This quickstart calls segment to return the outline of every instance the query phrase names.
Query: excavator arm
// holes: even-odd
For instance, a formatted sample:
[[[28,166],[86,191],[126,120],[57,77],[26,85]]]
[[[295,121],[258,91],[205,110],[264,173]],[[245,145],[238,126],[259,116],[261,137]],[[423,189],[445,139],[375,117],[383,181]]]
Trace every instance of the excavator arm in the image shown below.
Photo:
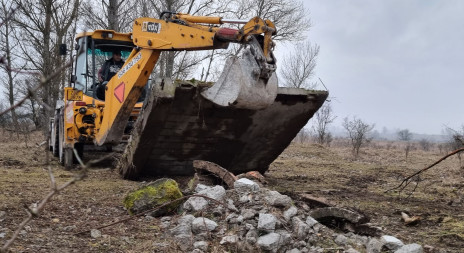
[[[271,38],[276,32],[276,28],[269,20],[265,21],[256,17],[247,22],[234,20],[228,20],[218,17],[201,17],[178,13],[168,13],[169,15],[166,19],[142,18],[136,19],[133,26],[133,42],[136,46],[118,73],[111,79],[106,87],[106,99],[101,118],[100,128],[95,136],[95,143],[99,145],[120,143],[128,119],[162,51],[205,50],[227,48],[230,42],[250,45],[241,58],[233,57],[227,61],[223,73],[214,86],[204,92],[205,97],[219,105],[234,105],[239,108],[258,109],[264,108],[273,102],[277,94],[277,80],[275,76],[275,60],[272,54],[274,44]],[[224,23],[244,23],[243,27],[239,29],[221,28],[216,26]],[[255,36],[262,35],[259,41]]]

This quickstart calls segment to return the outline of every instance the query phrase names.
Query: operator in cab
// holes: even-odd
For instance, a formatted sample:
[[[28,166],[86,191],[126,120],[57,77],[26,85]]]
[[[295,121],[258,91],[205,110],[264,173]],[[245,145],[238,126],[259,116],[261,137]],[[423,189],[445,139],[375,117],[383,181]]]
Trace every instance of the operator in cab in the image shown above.
[[[108,81],[119,71],[124,64],[124,60],[122,60],[121,55],[121,51],[115,49],[112,53],[112,57],[104,62],[104,63],[98,72],[98,80],[100,83],[97,87],[97,98],[103,100],[105,100],[105,85],[106,87]]]

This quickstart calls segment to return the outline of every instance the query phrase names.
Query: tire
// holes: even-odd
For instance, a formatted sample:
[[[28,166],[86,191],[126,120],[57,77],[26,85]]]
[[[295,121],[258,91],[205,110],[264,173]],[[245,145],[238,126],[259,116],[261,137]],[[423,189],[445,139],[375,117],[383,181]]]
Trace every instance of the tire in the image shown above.
[[[74,145],[74,149],[76,149],[78,155],[81,160],[83,159],[84,155],[84,143],[75,143]],[[73,152],[73,161],[74,163],[78,163],[78,161]]]
[[[59,121],[59,110],[58,110],[55,115],[53,127],[51,130],[51,140],[53,156],[58,157],[59,157],[59,126],[60,128]]]
[[[59,116],[59,128],[58,126],[59,132],[59,137],[58,139],[59,145],[58,151],[59,149],[59,160],[66,170],[68,170],[72,168],[73,164],[73,149],[71,148],[65,148],[64,131],[64,115],[60,113]]]

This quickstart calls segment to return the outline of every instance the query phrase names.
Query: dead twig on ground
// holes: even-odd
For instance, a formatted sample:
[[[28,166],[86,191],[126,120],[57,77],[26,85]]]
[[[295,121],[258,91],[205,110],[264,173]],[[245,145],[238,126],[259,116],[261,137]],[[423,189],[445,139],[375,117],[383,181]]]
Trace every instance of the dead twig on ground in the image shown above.
[[[434,163],[410,175],[403,179],[401,183],[397,186],[393,188],[389,189],[384,192],[385,193],[399,189],[399,193],[401,193],[411,182],[416,181],[417,183],[412,192],[414,192],[420,182],[417,180],[415,180],[419,175],[435,166],[436,165],[440,163],[449,157],[457,154],[464,151],[464,148],[460,148],[444,156],[438,160]]]

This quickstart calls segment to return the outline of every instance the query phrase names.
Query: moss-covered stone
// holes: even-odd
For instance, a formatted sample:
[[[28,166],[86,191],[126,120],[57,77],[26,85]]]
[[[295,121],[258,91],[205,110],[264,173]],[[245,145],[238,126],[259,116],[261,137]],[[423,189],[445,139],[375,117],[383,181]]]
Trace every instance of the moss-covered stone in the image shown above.
[[[183,197],[182,193],[179,188],[177,182],[171,179],[164,178],[155,181],[139,189],[127,194],[123,202],[124,206],[128,211],[130,215],[136,214],[144,211],[152,209],[156,207],[180,198]],[[153,214],[157,216],[162,215],[175,209],[179,206],[180,202],[175,202],[161,209],[154,212]]]

